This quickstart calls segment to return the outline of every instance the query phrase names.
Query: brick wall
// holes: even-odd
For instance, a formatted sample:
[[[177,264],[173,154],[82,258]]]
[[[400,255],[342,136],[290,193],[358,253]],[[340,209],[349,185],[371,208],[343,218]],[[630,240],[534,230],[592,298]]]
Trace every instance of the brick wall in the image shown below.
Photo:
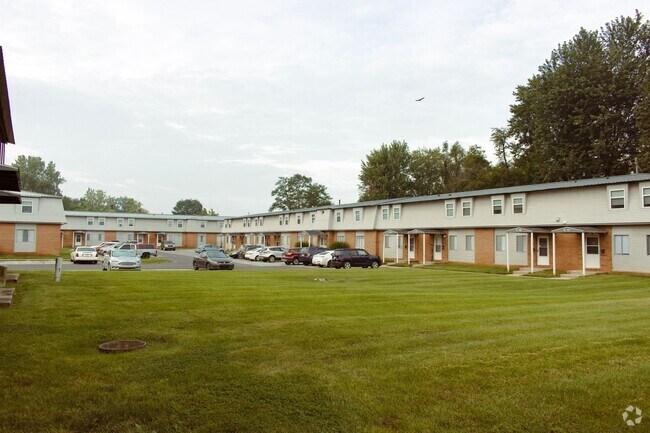
[[[187,247],[191,248],[199,246],[198,245],[198,234],[196,233],[184,233],[184,246]]]
[[[374,255],[381,256],[381,243],[378,242],[378,231],[364,231],[364,249],[370,253]]]
[[[477,228],[475,231],[475,263],[483,265],[494,265],[494,229],[487,229]]]
[[[61,247],[61,228],[60,224],[38,224],[36,227],[36,249],[35,254],[59,255]]]
[[[0,223],[0,254],[13,254],[14,250],[15,229],[15,225],[12,223]]]
[[[582,246],[581,235],[570,233],[558,233],[555,237],[556,261],[556,267],[560,270],[575,270],[582,269],[582,257],[581,252]],[[551,254],[551,261],[552,259],[552,252]]]

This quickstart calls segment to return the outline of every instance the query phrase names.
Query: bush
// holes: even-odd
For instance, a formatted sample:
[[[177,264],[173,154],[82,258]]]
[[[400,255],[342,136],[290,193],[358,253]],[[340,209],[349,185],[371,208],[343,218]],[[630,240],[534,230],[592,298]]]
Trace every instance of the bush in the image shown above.
[[[304,240],[302,242],[298,241],[294,244],[294,247],[307,247],[309,244],[309,242]]]
[[[333,242],[333,243],[329,245],[328,249],[332,249],[330,250],[344,248],[349,248],[349,244],[346,242],[342,242],[336,241],[338,242]]]

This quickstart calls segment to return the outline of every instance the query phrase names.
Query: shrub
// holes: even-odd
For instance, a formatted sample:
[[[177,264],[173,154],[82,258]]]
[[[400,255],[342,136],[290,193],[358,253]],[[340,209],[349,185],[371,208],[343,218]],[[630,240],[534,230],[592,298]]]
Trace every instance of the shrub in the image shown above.
[[[297,241],[294,245],[294,247],[307,247],[309,244],[309,242],[305,240],[301,241]]]
[[[337,241],[338,242],[333,242],[333,243],[329,245],[328,249],[332,249],[331,250],[335,249],[344,248],[349,248],[349,244],[347,242],[343,242]]]

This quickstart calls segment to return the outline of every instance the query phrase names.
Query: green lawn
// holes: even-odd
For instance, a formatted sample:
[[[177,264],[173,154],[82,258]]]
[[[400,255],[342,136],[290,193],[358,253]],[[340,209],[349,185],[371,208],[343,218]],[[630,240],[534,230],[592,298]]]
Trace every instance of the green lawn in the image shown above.
[[[336,432],[432,431],[437,432],[591,432],[648,431],[649,418],[633,429],[625,426],[620,414],[630,404],[650,413],[650,277],[599,275],[566,282],[420,269],[383,269],[375,270],[159,272],[64,272],[62,283],[53,284],[51,272],[22,272],[14,307],[0,311],[0,432]],[[116,339],[143,339],[149,343],[145,350],[117,355],[100,354],[96,348],[99,343]]]
[[[423,269],[442,270],[452,271],[475,272],[493,274],[506,274],[510,273],[505,266],[495,265],[478,265],[472,264],[450,263],[437,263],[435,264],[424,265],[420,267]],[[510,267],[511,271],[519,269],[519,267]]]

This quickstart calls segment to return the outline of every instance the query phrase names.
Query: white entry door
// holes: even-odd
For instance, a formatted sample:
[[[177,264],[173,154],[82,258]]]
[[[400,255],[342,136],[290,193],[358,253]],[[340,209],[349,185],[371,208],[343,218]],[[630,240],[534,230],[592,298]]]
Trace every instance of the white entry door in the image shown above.
[[[83,233],[75,233],[74,236],[74,246],[79,246],[83,245]]]
[[[409,248],[409,259],[414,259],[415,257],[415,236],[413,235],[409,235],[408,234],[410,243]]]
[[[434,260],[438,261],[442,260],[442,236],[440,235],[435,235],[434,238]]]
[[[538,249],[537,258],[537,264],[540,266],[549,266],[549,240],[548,236],[539,236],[537,244]]]
[[[586,236],[586,257],[585,264],[586,268],[591,269],[600,269],[600,253],[599,236]]]

